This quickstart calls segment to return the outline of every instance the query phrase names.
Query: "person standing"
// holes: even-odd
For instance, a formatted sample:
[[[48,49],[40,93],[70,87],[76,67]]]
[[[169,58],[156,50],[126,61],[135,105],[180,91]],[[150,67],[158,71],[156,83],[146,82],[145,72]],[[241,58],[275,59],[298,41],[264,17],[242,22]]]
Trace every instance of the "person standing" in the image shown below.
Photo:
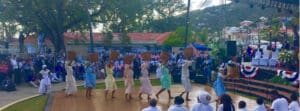
[[[138,55],[136,55],[135,59],[133,61],[133,67],[134,75],[134,79],[138,79],[140,76],[140,61],[138,57]]]
[[[222,79],[226,77],[223,76],[224,70],[223,68],[219,68],[219,72],[217,74],[217,78],[213,85],[213,88],[216,94],[219,98],[224,94],[225,94],[226,90],[223,82]]]
[[[114,94],[116,89],[117,89],[117,86],[115,82],[115,78],[113,76],[113,72],[114,66],[113,68],[113,63],[109,62],[106,67],[106,75],[107,75],[105,79],[105,85],[106,87],[105,91],[106,89],[105,93],[105,97],[107,97],[108,91],[111,90],[112,90],[112,98],[115,98]]]
[[[19,69],[18,64],[16,57],[16,55],[13,55],[10,59],[10,65],[11,65],[13,70],[12,71],[11,75],[10,75],[13,82],[18,84],[19,83],[18,79],[19,77],[19,73],[18,69],[19,71],[18,67]]]
[[[39,89],[39,93],[40,93],[44,95],[50,91],[51,85],[51,81],[49,77],[50,70],[46,68],[48,67],[45,65],[44,66],[43,64],[42,69],[39,73],[40,73],[42,78],[40,84]]]
[[[190,101],[189,96],[189,92],[191,91],[192,87],[190,81],[189,74],[190,76],[189,67],[190,66],[192,65],[192,61],[188,60],[184,60],[184,63],[182,65],[181,81],[184,87],[185,91],[184,91],[180,94],[181,98],[185,92],[186,94],[186,101]]]
[[[87,63],[86,66],[85,70],[86,72],[84,78],[85,85],[86,91],[86,97],[91,97],[92,89],[95,88],[96,84],[96,76],[94,72],[94,67],[91,63]]]
[[[130,64],[125,64],[124,76],[125,88],[126,88],[125,91],[125,98],[128,99],[132,99],[131,93],[133,92],[134,85],[133,72]]]
[[[75,79],[73,75],[74,74],[73,67],[72,67],[74,64],[71,60],[70,63],[65,64],[66,72],[67,70],[66,81],[66,88],[65,92],[66,96],[68,96],[72,95],[72,94],[77,92],[77,88]]]
[[[149,73],[148,71],[149,67],[149,63],[148,61],[144,61],[144,62],[141,66],[142,77],[140,78],[141,84],[140,92],[139,94],[139,98],[142,99],[142,94],[146,94],[148,95],[148,99],[150,99],[150,97],[152,94],[152,85],[149,79]]]
[[[162,87],[160,91],[156,94],[156,97],[159,98],[160,93],[161,93],[166,90],[167,90],[169,98],[169,99],[173,99],[173,97],[171,95],[171,90],[170,92],[171,86],[171,76],[169,72],[169,69],[167,67],[167,59],[163,60],[162,59],[161,70],[162,74],[160,79],[161,83],[161,87]]]

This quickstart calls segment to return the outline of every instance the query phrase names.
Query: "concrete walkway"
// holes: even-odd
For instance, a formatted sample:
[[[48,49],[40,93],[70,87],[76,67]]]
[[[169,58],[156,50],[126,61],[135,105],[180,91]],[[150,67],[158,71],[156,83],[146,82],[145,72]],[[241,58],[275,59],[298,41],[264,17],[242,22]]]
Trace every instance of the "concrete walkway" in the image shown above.
[[[6,105],[10,104],[15,101],[21,100],[21,99],[25,98],[39,94],[38,92],[38,88],[35,88],[31,86],[28,84],[17,85],[17,90],[12,92],[0,91],[0,109]],[[51,89],[51,91],[59,91],[64,89],[65,87],[65,82],[60,82],[62,83],[52,84]],[[80,80],[81,81],[76,81],[77,83],[77,85],[83,85],[84,83],[84,81]],[[104,81],[103,79],[99,79],[98,78],[97,83],[100,83]],[[119,78],[118,80],[120,80]]]
[[[16,101],[22,100],[22,99],[34,96],[39,94],[38,92],[38,88],[35,88],[29,85],[24,83],[25,84],[19,85],[17,86],[17,90],[12,92],[0,91],[0,110],[7,105],[11,104]],[[64,90],[65,86],[65,82],[60,82],[62,83],[52,84],[51,89],[52,92],[57,91],[59,91]],[[77,80],[76,82],[78,86],[84,85],[84,81],[82,80]],[[104,79],[97,79],[96,83],[103,83],[104,81]],[[116,78],[116,81],[121,81],[124,79],[122,78]],[[151,74],[150,77],[151,78],[155,78],[155,74]]]

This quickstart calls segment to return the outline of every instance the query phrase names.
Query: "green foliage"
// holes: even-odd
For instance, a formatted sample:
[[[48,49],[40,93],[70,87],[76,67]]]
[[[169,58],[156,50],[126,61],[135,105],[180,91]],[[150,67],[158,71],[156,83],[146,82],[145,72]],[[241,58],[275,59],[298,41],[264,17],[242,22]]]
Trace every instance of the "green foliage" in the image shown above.
[[[166,41],[164,41],[163,45],[166,46],[174,47],[172,46],[179,47],[183,47],[184,45],[185,29],[186,31],[185,27],[181,26],[183,27],[178,27],[175,32],[173,32],[171,33]],[[188,36],[187,43],[191,43],[195,41],[195,37],[194,39],[193,34],[191,30],[188,31]]]
[[[198,36],[197,40],[199,40],[203,43],[207,45],[209,41],[208,38],[209,33],[207,29],[205,29],[207,28],[203,29],[196,35]]]
[[[44,33],[46,37],[50,39],[54,46],[56,51],[65,50],[64,42],[63,33],[72,30],[79,31],[86,30],[90,27],[87,25],[91,22],[94,26],[100,23],[104,24],[104,28],[110,31],[123,33],[125,32],[142,31],[146,29],[151,30],[149,27],[145,27],[146,25],[152,23],[153,19],[157,19],[153,17],[163,18],[167,18],[173,16],[176,11],[182,11],[184,6],[181,0],[171,0],[173,1],[165,0],[98,0],[8,0],[0,0],[0,5],[1,9],[0,16],[0,22],[5,23],[16,23],[23,27],[21,31],[28,33]],[[154,15],[162,10],[167,12],[166,16],[165,14]],[[157,5],[162,3],[162,2],[167,4]],[[128,43],[128,39],[124,39],[127,43]],[[91,16],[91,21],[88,20]]]
[[[281,53],[279,53],[278,57],[279,61],[281,61],[285,67],[286,68],[289,70],[295,70],[297,66],[297,61],[298,63],[297,58],[297,56],[294,51],[290,50],[286,50],[282,51]]]
[[[33,98],[20,102],[15,104],[3,110],[4,111],[43,111],[47,100],[47,96],[38,96]]]
[[[279,76],[275,76],[269,80],[271,83],[280,84],[285,85],[289,85],[289,82],[285,79],[283,79]]]
[[[232,26],[239,25],[241,21],[245,20],[256,21],[259,17],[263,16],[269,18],[273,15],[277,13],[275,9],[273,8],[268,8],[263,10],[259,7],[255,7],[251,8],[250,9],[249,4],[241,3],[231,3],[231,4],[216,6],[207,8],[203,10],[197,10],[191,11],[190,16],[190,24],[194,32],[200,32],[201,30],[206,28],[210,32],[217,32],[221,30],[225,26]],[[184,12],[183,14],[176,16],[171,22],[175,24],[170,25],[166,21],[166,23],[161,22],[164,20],[157,20],[158,23],[153,23],[153,25],[159,25],[163,27],[166,26],[170,26],[163,29],[166,31],[170,31],[174,30],[174,28],[185,25],[185,19],[186,15]],[[157,28],[161,28],[159,27],[154,27]]]

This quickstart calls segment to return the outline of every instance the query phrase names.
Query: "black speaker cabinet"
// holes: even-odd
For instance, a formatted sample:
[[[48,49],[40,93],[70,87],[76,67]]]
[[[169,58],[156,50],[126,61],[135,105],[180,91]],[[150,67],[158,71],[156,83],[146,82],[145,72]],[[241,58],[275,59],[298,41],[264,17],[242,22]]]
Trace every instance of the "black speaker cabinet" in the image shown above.
[[[236,41],[227,41],[227,56],[230,57],[238,55],[237,54],[237,48]]]

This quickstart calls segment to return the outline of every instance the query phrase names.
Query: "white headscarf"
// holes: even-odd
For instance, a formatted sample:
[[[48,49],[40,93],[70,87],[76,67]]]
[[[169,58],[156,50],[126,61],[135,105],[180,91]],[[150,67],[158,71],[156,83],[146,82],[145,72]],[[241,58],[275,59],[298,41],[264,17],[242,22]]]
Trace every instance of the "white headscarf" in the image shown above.
[[[205,105],[209,105],[211,98],[210,94],[207,92],[201,92],[198,97],[201,103]]]

